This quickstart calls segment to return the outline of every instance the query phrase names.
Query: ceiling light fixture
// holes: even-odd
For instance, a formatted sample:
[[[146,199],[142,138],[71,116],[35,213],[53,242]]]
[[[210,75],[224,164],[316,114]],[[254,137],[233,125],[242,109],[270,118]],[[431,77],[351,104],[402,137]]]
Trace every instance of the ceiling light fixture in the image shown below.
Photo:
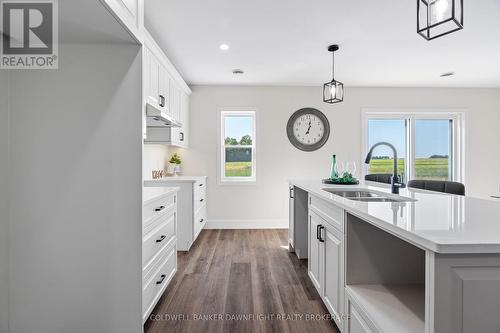
[[[463,29],[463,0],[417,0],[417,32],[428,41],[451,33]]]
[[[343,101],[344,94],[344,90],[343,83],[335,80],[334,75],[335,64],[334,59],[334,55],[335,51],[339,50],[339,46],[336,44],[328,46],[328,52],[332,52],[332,79],[330,82],[323,84],[323,101],[331,104],[341,102]]]
[[[227,51],[229,49],[229,45],[227,44],[220,44],[219,48],[221,49],[219,50]]]
[[[235,75],[240,75],[244,74],[244,71],[241,69],[235,69],[231,72]]]
[[[443,73],[439,76],[442,77],[447,77],[454,76],[455,74],[455,72],[447,72]]]

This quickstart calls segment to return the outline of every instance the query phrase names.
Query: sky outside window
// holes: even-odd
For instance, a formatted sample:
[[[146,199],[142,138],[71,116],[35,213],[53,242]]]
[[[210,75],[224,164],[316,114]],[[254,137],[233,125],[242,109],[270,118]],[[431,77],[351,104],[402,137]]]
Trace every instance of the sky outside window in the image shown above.
[[[252,130],[253,118],[248,116],[225,116],[225,137],[235,138],[239,141],[243,136],[247,135],[252,136]]]

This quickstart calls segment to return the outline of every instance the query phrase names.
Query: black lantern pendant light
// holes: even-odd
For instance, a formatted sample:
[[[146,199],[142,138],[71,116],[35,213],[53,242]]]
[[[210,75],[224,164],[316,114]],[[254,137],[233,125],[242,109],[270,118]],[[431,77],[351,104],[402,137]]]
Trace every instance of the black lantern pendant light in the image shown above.
[[[417,0],[417,33],[427,40],[431,40],[451,33],[463,29],[463,0]]]
[[[335,44],[328,47],[328,51],[332,52],[332,80],[329,82],[324,84],[323,89],[323,100],[324,102],[333,104],[334,103],[342,102],[344,97],[344,90],[343,83],[335,80],[334,75],[334,64],[335,66],[334,57],[334,52],[338,50],[339,46]]]

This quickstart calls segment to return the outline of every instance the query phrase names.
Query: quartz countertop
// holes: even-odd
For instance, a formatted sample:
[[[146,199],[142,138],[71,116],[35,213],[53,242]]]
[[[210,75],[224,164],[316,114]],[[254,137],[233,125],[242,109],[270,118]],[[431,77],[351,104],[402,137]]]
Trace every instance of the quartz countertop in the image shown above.
[[[393,196],[388,188],[368,185],[363,183],[357,186],[325,185],[319,180],[289,180],[290,184],[328,201],[382,229],[422,248],[438,253],[500,253],[500,201],[460,196],[415,189],[400,189],[400,195],[417,201],[405,202],[365,202],[355,201],[324,191],[323,188],[350,189],[359,188],[372,190],[386,193],[388,197]]]
[[[191,182],[202,181],[206,179],[206,176],[172,176],[168,177],[164,177],[159,179],[149,180],[145,180],[144,182],[144,186],[162,186],[163,184],[166,186],[171,186],[168,184],[174,183],[187,182]]]

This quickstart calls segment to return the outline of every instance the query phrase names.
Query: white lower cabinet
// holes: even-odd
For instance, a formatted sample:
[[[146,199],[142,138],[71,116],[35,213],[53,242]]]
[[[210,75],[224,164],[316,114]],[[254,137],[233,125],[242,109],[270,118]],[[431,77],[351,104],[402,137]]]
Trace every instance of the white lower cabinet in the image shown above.
[[[310,204],[308,216],[309,233],[308,256],[308,274],[316,288],[332,317],[341,331],[344,329],[344,302],[345,296],[344,269],[344,235],[340,226],[343,226],[343,215],[339,214],[334,220],[328,215],[314,206]],[[310,198],[309,202],[315,202]]]
[[[142,254],[143,268],[143,294],[142,298],[143,322],[145,322],[175,274],[177,267],[177,239],[176,235],[177,231],[177,188],[164,188],[159,194],[143,203],[143,220],[142,224],[143,236]]]
[[[345,331],[349,333],[375,333],[370,327],[370,325],[365,320],[361,310],[360,310],[349,296],[347,296],[346,307],[348,319],[345,325]]]
[[[188,251],[196,240],[198,236],[205,226],[207,221],[207,196],[206,192],[207,180],[207,176],[179,176],[163,178],[158,180],[151,180],[145,181],[145,186],[150,187],[175,187],[179,188],[178,196],[177,221],[177,227],[176,234],[178,251]]]
[[[320,294],[322,294],[321,273],[321,266],[323,253],[322,252],[322,246],[320,243],[319,234],[321,226],[322,220],[315,214],[309,214],[309,235],[308,268],[308,273],[314,285]]]
[[[339,231],[332,227],[327,225],[324,231],[323,259],[322,266],[324,268],[322,278],[323,276],[323,301],[339,327],[343,325],[342,314],[344,299],[344,251],[343,234]]]

